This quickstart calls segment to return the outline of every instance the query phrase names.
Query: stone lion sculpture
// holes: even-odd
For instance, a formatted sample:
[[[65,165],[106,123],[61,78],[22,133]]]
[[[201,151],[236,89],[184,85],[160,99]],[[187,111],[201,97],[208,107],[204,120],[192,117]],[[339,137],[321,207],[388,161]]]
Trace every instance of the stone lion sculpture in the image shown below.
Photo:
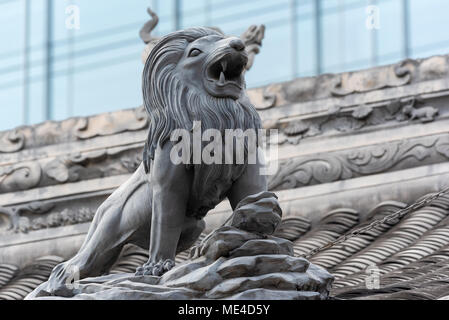
[[[106,273],[116,260],[125,244],[130,243],[149,249],[149,261],[135,271],[137,275],[161,275],[173,267],[175,255],[191,246],[197,239],[205,227],[203,217],[223,199],[228,198],[233,209],[244,199],[251,195],[263,194],[252,199],[262,208],[281,213],[276,197],[267,191],[267,178],[259,173],[264,160],[258,155],[256,163],[250,164],[246,160],[240,164],[174,164],[169,157],[174,143],[169,137],[175,129],[191,130],[195,121],[201,121],[201,130],[216,129],[223,131],[227,129],[258,130],[261,126],[261,119],[247,97],[245,89],[244,72],[248,59],[244,43],[238,37],[227,37],[212,28],[191,28],[182,31],[178,31],[161,38],[150,52],[143,71],[143,99],[150,121],[148,138],[145,145],[143,162],[133,175],[122,185],[98,208],[85,240],[78,253],[71,259],[56,266],[49,279],[40,289],[47,293],[62,295],[71,270],[77,269],[81,278],[96,276]]]

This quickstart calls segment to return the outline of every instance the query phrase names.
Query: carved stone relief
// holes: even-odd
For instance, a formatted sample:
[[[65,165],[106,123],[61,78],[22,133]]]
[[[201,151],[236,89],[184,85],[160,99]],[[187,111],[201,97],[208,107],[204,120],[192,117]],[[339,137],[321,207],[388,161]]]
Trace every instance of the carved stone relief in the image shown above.
[[[29,189],[34,187],[38,185],[40,180],[41,180],[42,170],[38,162],[24,162],[4,167],[0,167],[0,193],[10,192],[12,191]]]
[[[248,90],[248,95],[257,110],[266,110],[271,108],[277,105],[282,104],[285,102],[280,95],[279,92],[281,89],[281,84],[275,84],[263,88],[259,88],[249,91]]]
[[[447,56],[436,56],[425,60],[422,63],[419,70],[420,74],[420,80],[424,81],[433,79],[446,77],[449,73],[449,66]]]
[[[350,73],[344,73],[336,77],[335,83],[330,90],[332,95],[337,96],[344,96],[355,93],[361,93],[391,87],[399,87],[410,83],[414,66],[406,60],[401,62],[393,67],[389,66]]]
[[[428,81],[446,77],[449,73],[449,67],[448,56],[439,56],[421,60],[407,60],[395,66],[388,66],[338,75],[326,74],[315,77],[299,78],[289,82],[273,84],[265,87],[248,90],[251,100],[258,109],[262,110],[291,103],[336,97],[352,93],[365,92],[376,89],[409,84],[421,81]],[[27,149],[54,144],[88,139],[92,137],[109,135],[127,131],[145,130],[147,123],[145,112],[141,108],[126,110],[82,118],[72,118],[57,122],[49,121],[32,126],[25,126],[0,133],[0,154],[12,153]],[[435,115],[432,109],[428,111],[410,116],[419,119],[432,119]],[[258,35],[251,38],[256,45],[261,33],[251,32],[253,26],[248,29],[248,35]]]
[[[24,147],[25,142],[25,138],[23,134],[19,131],[15,129],[16,130],[7,131],[0,135],[0,153],[7,153],[16,152],[20,150]]]
[[[10,208],[6,207],[0,207],[0,215],[3,219],[0,222],[0,231],[7,231],[9,230],[13,232],[27,232],[31,228],[30,219],[27,217],[23,216],[23,214],[39,215],[46,213],[54,207],[54,204],[46,202],[42,202],[38,201]]]
[[[349,95],[362,93],[389,88],[399,87],[422,81],[427,81],[445,78],[449,73],[449,64],[447,56],[439,56],[421,60],[416,60],[408,59],[394,65],[384,66],[352,72],[337,74],[325,74],[314,77],[306,77],[297,79],[277,85],[271,85],[270,96],[275,96],[276,100],[272,104],[264,103],[262,99],[265,94],[266,88],[254,89],[252,95],[259,95],[255,101],[261,100],[261,103],[254,102],[261,110],[286,104],[332,98],[343,98]]]
[[[298,144],[301,140],[305,138],[338,133],[346,133],[358,131],[363,128],[386,124],[390,123],[394,124],[407,121],[409,122],[418,121],[423,123],[434,121],[438,116],[440,112],[437,108],[427,105],[425,101],[419,97],[412,97],[401,100],[394,100],[389,102],[382,106],[373,107],[368,105],[361,105],[355,108],[351,108],[343,109],[338,106],[332,106],[325,115],[319,115],[315,117],[302,120],[296,120],[278,127],[280,134],[279,144]]]
[[[441,136],[432,138],[416,139],[408,141],[401,141],[390,144],[378,145],[352,150],[308,157],[296,158],[280,163],[279,171],[269,179],[269,189],[276,190],[295,188],[303,186],[349,179],[355,177],[379,173],[404,167],[411,167],[423,165],[423,161],[427,159],[427,163],[434,163],[449,160],[449,136]],[[13,207],[0,207],[0,232],[5,232],[8,227],[12,227],[10,231],[23,232],[64,225],[87,222],[91,220],[98,204],[88,205],[84,199],[82,209],[74,209],[64,205],[59,209],[44,216],[42,215],[54,208],[53,204],[37,202]],[[141,152],[136,152],[135,156],[131,154],[120,157],[119,164],[131,173],[141,162]],[[87,164],[91,161],[105,160],[103,153],[99,152],[91,155],[74,155],[70,157],[74,164]],[[68,168],[53,168],[53,174],[62,181],[74,173]],[[117,160],[113,162],[117,164]]]
[[[89,139],[98,136],[111,135],[127,131],[137,131],[146,128],[148,121],[147,116],[143,107],[139,107],[131,112],[120,112],[108,113],[91,117],[80,118],[75,127],[75,135],[80,139]]]
[[[109,195],[107,191],[102,193],[93,193],[74,196],[70,196],[46,201],[36,201],[13,206],[0,206],[0,234],[27,233],[28,231],[52,228],[89,222],[91,221],[100,203]]]
[[[389,144],[376,145],[353,150],[337,152],[329,154],[318,154],[314,156],[290,159],[280,165],[277,173],[270,177],[269,182],[269,190],[275,190],[297,188],[303,186],[330,182],[348,179],[361,176],[385,172],[403,165],[408,168],[423,165],[422,160],[429,158],[429,163],[434,162],[448,161],[449,157],[449,136],[440,137],[434,138],[429,138],[400,141]]]
[[[142,151],[143,147],[139,145],[128,147],[104,149],[81,153],[79,152],[58,157],[47,162],[47,159],[31,162],[25,162],[7,166],[0,167],[0,193],[11,192],[52,185],[117,175],[130,173],[134,172],[142,160]]]
[[[101,114],[82,118],[72,118],[61,121],[48,121],[31,126],[23,126],[10,131],[0,132],[0,155],[6,155],[25,150],[52,145],[90,139],[95,137],[113,135],[129,131],[143,131],[147,128],[148,121],[143,106],[135,109],[122,110],[114,112]],[[3,157],[1,160],[7,159],[7,157]]]

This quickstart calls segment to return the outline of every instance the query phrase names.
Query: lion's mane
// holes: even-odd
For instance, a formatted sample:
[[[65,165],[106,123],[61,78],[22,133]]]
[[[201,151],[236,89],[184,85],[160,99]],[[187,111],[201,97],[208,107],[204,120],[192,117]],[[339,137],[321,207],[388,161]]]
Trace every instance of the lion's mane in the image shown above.
[[[177,76],[176,66],[188,44],[202,37],[213,35],[224,37],[219,31],[208,28],[190,28],[185,30],[174,32],[160,39],[151,52],[145,64],[143,75],[143,95],[144,105],[149,115],[149,133],[145,146],[143,158],[146,172],[149,172],[149,165],[159,143],[160,147],[170,139],[171,132],[176,129],[192,130],[193,121],[201,121],[202,131],[213,128],[221,131],[223,135],[225,129],[259,129],[261,125],[260,117],[246,95],[238,100],[227,98],[219,98],[209,95],[205,90],[199,94],[196,90],[191,90],[188,85]],[[224,165],[217,166],[198,165],[203,168],[195,168],[195,176],[200,175],[207,179],[203,180],[201,189],[208,188],[214,188],[214,183],[225,176],[232,175],[236,180],[246,166]],[[211,203],[216,201],[218,199],[211,199]],[[198,189],[195,193],[202,194]]]

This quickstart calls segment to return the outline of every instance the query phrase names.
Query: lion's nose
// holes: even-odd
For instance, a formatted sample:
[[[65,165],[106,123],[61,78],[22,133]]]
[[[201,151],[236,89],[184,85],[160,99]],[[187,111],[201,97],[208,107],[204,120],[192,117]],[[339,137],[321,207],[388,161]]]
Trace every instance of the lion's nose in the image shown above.
[[[238,51],[242,51],[245,47],[244,43],[239,39],[234,39],[229,42],[230,47],[231,47]]]

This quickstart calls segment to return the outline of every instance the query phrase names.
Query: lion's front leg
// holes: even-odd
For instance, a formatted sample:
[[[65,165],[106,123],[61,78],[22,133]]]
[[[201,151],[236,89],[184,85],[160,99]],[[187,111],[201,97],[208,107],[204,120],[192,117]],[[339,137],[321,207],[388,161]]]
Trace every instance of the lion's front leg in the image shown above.
[[[184,164],[180,164],[176,165],[171,162],[169,155],[170,144],[168,142],[162,149],[158,149],[156,153],[155,158],[151,165],[151,178],[153,189],[152,212],[149,257],[148,262],[136,270],[136,275],[152,275],[159,276],[171,269],[174,265],[174,261],[179,240],[185,221],[187,204],[189,197],[191,181],[191,172],[187,171]]]
[[[159,276],[173,268],[177,245],[183,228],[186,207],[184,202],[177,198],[179,194],[168,190],[163,190],[159,193],[155,193],[153,200],[153,213],[151,225],[149,260],[144,266],[137,269],[136,275],[150,275]]]
[[[233,210],[236,208],[240,201],[249,196],[257,194],[268,190],[267,185],[267,179],[262,170],[264,168],[263,164],[264,162],[262,153],[258,151],[257,160],[255,164],[248,164],[246,169],[242,176],[237,179],[232,186],[227,195]]]

